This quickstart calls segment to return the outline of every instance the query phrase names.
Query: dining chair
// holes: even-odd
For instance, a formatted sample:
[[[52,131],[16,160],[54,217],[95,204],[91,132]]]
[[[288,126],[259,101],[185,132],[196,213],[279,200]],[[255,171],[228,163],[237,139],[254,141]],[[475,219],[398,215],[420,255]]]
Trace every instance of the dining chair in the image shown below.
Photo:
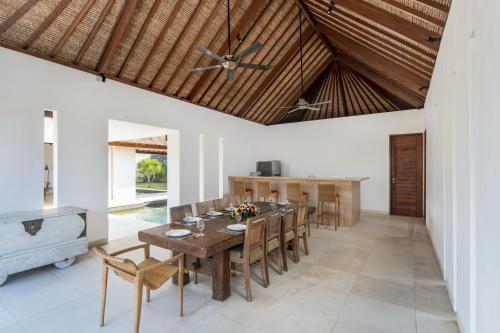
[[[282,217],[279,211],[268,213],[266,231],[265,257],[267,269],[267,284],[270,285],[269,273],[269,269],[270,265],[269,260],[269,254],[272,253],[274,254],[275,260],[278,266],[278,274],[282,275],[283,271],[281,244],[281,234]]]
[[[289,244],[293,254],[293,261],[298,263],[298,255],[299,257],[297,239],[295,235],[296,217],[295,219],[296,209],[292,207],[290,207],[285,210],[283,218],[282,227],[281,244],[282,258],[283,270],[288,272],[287,257],[287,253]]]
[[[234,247],[230,249],[231,273],[243,274],[245,280],[246,298],[248,302],[252,301],[252,297],[250,281],[251,276],[250,265],[260,260],[261,274],[264,287],[267,287],[267,268],[265,258],[265,237],[266,219],[262,217],[255,219],[247,219],[244,240],[243,244]],[[244,272],[241,272],[235,269],[236,265],[242,266]]]
[[[173,222],[179,221],[186,217],[186,213],[188,213],[192,215],[192,205],[190,204],[179,206],[170,208],[170,221]]]
[[[108,274],[109,268],[118,276],[126,281],[133,283],[135,287],[134,333],[138,333],[139,329],[141,313],[143,288],[146,287],[147,297],[147,302],[151,301],[151,290],[156,290],[178,273],[178,281],[179,315],[183,317],[183,293],[184,255],[180,254],[164,261],[160,261],[150,256],[150,249],[149,244],[141,244],[108,254],[102,247],[94,247],[94,252],[102,258],[102,290],[101,307],[100,326],[104,326],[106,300],[107,296]],[[144,260],[138,264],[129,259],[117,257],[120,255],[132,251],[137,250],[142,248],[144,251]]]
[[[259,201],[261,197],[265,201],[271,199],[275,202],[278,202],[279,192],[275,190],[272,190],[270,183],[271,182],[264,182],[260,181],[258,182],[257,183],[257,198]]]
[[[287,201],[292,202],[299,202],[303,201],[308,202],[309,198],[308,193],[303,191],[300,183],[286,183],[287,193]],[[316,211],[316,207],[308,204],[307,209],[306,220],[308,232],[309,237],[310,235],[310,222],[312,217]]]
[[[300,239],[302,239],[304,244],[304,251],[305,255],[309,255],[309,252],[307,240],[307,221],[306,217],[307,213],[307,202],[298,202],[296,205],[296,210],[295,219],[296,219],[294,231],[298,251],[299,247]],[[300,256],[298,254],[297,258],[297,262],[301,261],[300,260]]]
[[[213,200],[209,200],[207,201],[202,202],[198,202],[196,203],[197,215],[199,216],[206,215],[209,211],[210,208],[215,208]]]
[[[330,220],[330,216],[334,218],[335,228],[335,232],[340,224],[340,196],[336,192],[336,186],[333,184],[318,184],[318,207],[317,228],[319,228],[320,220],[322,225],[326,216],[328,221]],[[334,206],[334,211],[325,211],[324,207],[325,203]],[[330,223],[327,224],[330,225]]]
[[[243,203],[242,202],[247,200],[248,197],[250,197],[250,201],[252,201],[253,190],[251,189],[247,189],[244,182],[242,181],[233,181],[233,195],[238,198],[239,203]]]
[[[216,212],[217,211],[222,211],[230,206],[230,199],[229,197],[226,197],[222,198],[214,200],[214,204]]]

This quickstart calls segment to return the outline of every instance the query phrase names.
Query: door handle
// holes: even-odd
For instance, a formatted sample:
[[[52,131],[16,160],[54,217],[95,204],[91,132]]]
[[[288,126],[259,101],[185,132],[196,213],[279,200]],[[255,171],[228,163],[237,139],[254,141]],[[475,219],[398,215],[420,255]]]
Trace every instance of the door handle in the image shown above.
[[[392,183],[396,183],[397,179],[393,177],[392,179]]]

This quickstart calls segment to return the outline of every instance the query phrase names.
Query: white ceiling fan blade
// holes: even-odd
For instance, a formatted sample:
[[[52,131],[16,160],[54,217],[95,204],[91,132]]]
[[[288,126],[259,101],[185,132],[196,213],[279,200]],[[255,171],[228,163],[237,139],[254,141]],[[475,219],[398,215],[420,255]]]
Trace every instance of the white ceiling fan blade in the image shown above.
[[[318,108],[317,108],[309,106],[310,107],[307,107],[308,110],[313,111],[319,111],[322,109]]]
[[[297,111],[301,109],[297,108],[292,110],[291,110],[286,113],[289,114]]]
[[[241,52],[238,56],[239,59],[241,60],[254,53],[258,51],[262,46],[263,45],[259,42],[256,42],[248,48]]]
[[[309,105],[311,106],[316,106],[320,105],[329,104],[333,102],[331,101],[326,101],[324,102],[313,103]]]
[[[221,62],[223,62],[226,60],[214,52],[200,45],[195,45],[194,47],[201,52],[206,54],[211,57],[216,59]]]
[[[202,71],[218,68],[222,68],[222,65],[215,65],[211,66],[203,67],[194,68],[189,71],[193,72],[198,71]]]
[[[267,65],[253,64],[239,63],[238,66],[240,67],[252,69],[257,70],[262,70],[264,71],[272,69],[272,67]]]

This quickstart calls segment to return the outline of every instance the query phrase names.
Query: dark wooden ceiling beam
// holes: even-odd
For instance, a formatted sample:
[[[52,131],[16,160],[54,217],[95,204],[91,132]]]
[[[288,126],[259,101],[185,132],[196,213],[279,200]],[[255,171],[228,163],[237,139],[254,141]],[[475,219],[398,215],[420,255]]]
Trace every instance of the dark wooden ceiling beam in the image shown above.
[[[0,34],[4,33],[7,30],[13,25],[15,24],[15,22],[28,12],[35,4],[39,2],[39,0],[28,0],[20,7],[0,25]]]
[[[298,99],[301,95],[300,74],[300,57],[293,65],[288,67],[291,70],[281,77],[279,81],[274,84],[274,89],[270,91],[264,102],[256,105],[255,110],[251,117],[262,123],[268,124],[277,111],[286,109],[276,109],[277,107],[290,105]],[[324,54],[328,57],[333,56],[316,35],[312,35],[312,40],[309,44],[309,48],[306,47],[304,54],[304,64],[303,68],[304,82],[304,92],[310,87],[309,79],[311,75],[316,75],[320,70],[317,65],[316,59],[324,59]]]
[[[433,0],[414,0],[415,2],[428,7],[432,9],[440,11],[447,14],[448,13],[450,8],[447,6],[440,3],[436,2]]]
[[[377,71],[363,63],[350,57],[342,54],[338,56],[338,60],[356,72],[382,88],[396,96],[415,108],[422,106],[424,101],[424,97],[416,94],[409,90],[399,82],[392,80],[381,74]]]
[[[54,48],[51,51],[49,55],[52,57],[56,57],[60,51],[64,46],[69,38],[73,33],[76,28],[87,14],[96,1],[97,0],[88,0],[85,5],[79,13],[74,19],[71,24],[66,30],[61,38]]]
[[[335,58],[333,54],[329,59],[315,71],[313,73],[306,81],[304,84],[304,91],[307,91],[309,88],[324,71],[326,69],[331,65]],[[280,122],[286,115],[289,110],[285,109],[278,109],[278,112],[274,112],[274,114],[266,119],[265,120],[266,123],[275,124]],[[297,89],[291,89],[291,95],[287,101],[293,100],[297,100],[300,93],[300,87]]]
[[[173,73],[167,81],[163,89],[162,90],[166,92],[169,86],[173,80],[178,78],[179,70],[186,70],[183,68],[185,63],[189,58],[190,54],[194,51],[194,46],[198,44],[205,33],[208,26],[214,19],[220,9],[220,4],[221,3],[217,2],[212,9],[209,16],[207,16],[202,26],[198,31],[195,37],[189,46],[186,50],[186,52],[179,65],[178,65]]]
[[[103,54],[97,67],[97,71],[100,73],[104,73],[107,69],[122,39],[125,32],[129,25],[130,20],[140,0],[127,0],[124,4],[121,12],[117,22],[108,42],[107,46]]]
[[[98,18],[91,31],[87,37],[84,43],[80,49],[73,63],[73,64],[78,65],[87,51],[90,45],[93,41],[95,37],[106,17],[114,4],[115,0],[108,0],[105,6],[101,12]]]
[[[238,33],[246,29],[250,22],[257,18],[259,14],[265,6],[267,2],[266,0],[253,0],[248,8],[245,13],[239,20],[234,28],[231,28],[231,35],[226,38],[231,39],[231,44],[236,41]],[[203,86],[207,81],[211,71],[204,71],[193,88],[188,95],[188,99],[194,102],[200,102],[199,98],[195,101],[195,96],[196,98]],[[227,40],[216,52],[219,56],[227,53]],[[209,65],[214,65],[218,64],[214,59]],[[227,18],[224,22],[227,24]]]
[[[298,51],[287,63],[286,68],[279,75],[269,87],[263,95],[252,108],[247,117],[248,118],[263,122],[262,118],[266,117],[270,107],[271,108],[282,106],[285,102],[282,101],[289,91],[284,91],[292,85],[297,85],[300,81],[300,56]],[[318,56],[322,50],[326,50],[326,48],[317,35],[313,32],[308,40],[304,41],[303,52],[303,60],[304,73],[308,74],[309,66],[312,64],[308,61],[311,57]]]
[[[209,90],[215,87],[215,86],[220,80],[222,74],[225,74],[225,71],[221,69],[214,69],[217,73],[211,84],[206,86],[199,100],[201,103],[204,99]],[[252,33],[253,29],[257,27],[260,21],[271,4],[269,1],[261,11],[257,18],[255,19],[245,35],[245,39],[248,39],[247,35],[248,36]],[[203,104],[210,105],[215,97],[216,97],[222,88],[227,84],[235,88],[235,80],[228,82],[224,76],[221,83],[216,91],[212,96],[208,102]],[[266,27],[261,27],[261,31],[256,38],[253,38],[252,43],[256,41],[263,43],[260,39],[261,34],[268,28]],[[234,48],[233,54],[238,54],[239,50],[243,48],[244,40],[242,43],[238,43]],[[254,59],[256,55],[263,51],[261,48],[258,52],[254,53],[251,57],[244,60],[249,63],[252,63],[251,59]],[[286,2],[282,2],[281,5],[282,5]],[[238,77],[242,76],[241,73]],[[252,44],[248,44],[248,48],[249,46]]]
[[[429,79],[423,78],[406,68],[401,66],[394,60],[383,57],[378,54],[373,52],[373,50],[339,33],[332,33],[335,37],[335,44],[336,48],[351,56],[356,58],[377,71],[381,74],[400,83],[416,94],[424,94],[420,90],[421,87],[429,84]]]
[[[253,95],[249,98],[245,104],[240,110],[237,115],[239,117],[245,117],[252,107],[264,94],[267,90],[278,77],[288,64],[295,56],[299,52],[300,48],[300,42],[298,39],[292,46],[286,54],[282,57],[280,61],[273,69],[266,78],[261,84],[255,91]],[[303,39],[308,40],[315,30],[311,27],[307,27],[303,33]]]
[[[187,23],[183,25],[183,27],[173,43],[172,47],[167,51],[165,58],[160,67],[157,71],[151,82],[149,83],[148,87],[154,87],[157,82],[166,69],[170,61],[171,54],[175,51],[177,46],[179,42],[183,37],[189,27],[191,27],[192,22],[195,15],[202,6],[203,5],[199,4],[192,11],[187,20]],[[164,85],[162,89],[162,91],[165,91]]]
[[[142,41],[146,32],[149,27],[152,20],[155,14],[157,13],[161,0],[156,0],[151,7],[145,20],[141,27],[141,28],[132,45],[127,55],[118,72],[117,76],[122,78],[124,69],[126,68],[131,58],[134,56],[139,43]]]
[[[167,32],[175,20],[184,1],[177,1],[168,18],[161,30],[159,34],[156,38],[152,48],[148,53],[133,81],[135,84],[141,78],[145,70],[150,64],[152,58],[163,41]]]
[[[23,45],[23,49],[28,49],[53,22],[58,16],[67,6],[72,0],[62,0],[48,16],[43,21],[38,27],[30,36],[27,41]]]
[[[235,110],[240,111],[238,107],[246,95],[240,93],[242,89],[246,86],[243,83],[238,89],[230,100],[229,100],[224,109],[225,111],[229,107],[235,98],[237,98],[236,102],[233,109],[231,112],[233,115]],[[264,71],[255,71],[250,74],[250,76],[246,79],[246,83],[253,86],[255,84],[263,77],[271,74]],[[276,42],[276,46],[281,44],[283,38],[289,41],[295,36],[299,29],[298,25],[290,34],[288,30],[286,34],[281,34]],[[282,53],[279,51],[275,52],[271,59],[263,58],[265,62],[270,64],[274,64],[275,60],[281,59]],[[298,18],[298,13],[294,18],[294,20]],[[251,81],[249,80],[253,77],[255,78]],[[286,42],[282,45],[286,46]],[[268,53],[272,53],[270,49]],[[275,70],[275,66],[271,72]]]
[[[437,52],[422,45],[417,45],[400,36],[394,35],[382,29],[376,25],[371,24],[347,12],[334,11],[332,14],[328,15],[321,10],[321,6],[314,2],[315,3],[308,3],[309,8],[311,8],[314,13],[321,13],[320,16],[325,18],[328,22],[341,22],[355,29],[362,31],[375,38],[379,38],[381,41],[386,40],[396,46],[399,44],[418,53],[422,59],[423,58],[432,60],[436,57]],[[379,35],[382,35],[386,38],[380,38]]]
[[[443,28],[445,22],[430,15],[416,9],[412,7],[407,4],[399,2],[395,0],[383,0],[383,2],[397,9],[406,14],[418,19],[426,22],[426,23],[434,25],[440,28]]]
[[[311,12],[316,16],[318,21],[320,24],[319,29],[325,26],[335,30],[339,26],[344,30],[356,37],[375,42],[383,47],[383,49],[390,49],[416,61],[419,61],[429,68],[433,68],[435,62],[435,55],[426,53],[421,49],[416,47],[407,45],[387,34],[382,31],[377,31],[376,35],[371,27],[359,21],[354,21],[355,17],[349,17],[343,16],[337,13],[328,14],[323,12],[317,6],[311,6]],[[379,34],[383,34],[385,38],[381,38]]]
[[[334,10],[342,15],[347,12],[353,12],[360,16],[366,24],[369,21],[377,22],[389,30],[395,35],[401,35],[419,44],[424,45],[436,51],[440,48],[437,43],[433,43],[426,40],[427,37],[436,33],[419,26],[396,15],[363,1],[341,0],[335,0],[335,6]],[[329,5],[328,1],[324,0],[308,0],[318,2],[325,6]]]
[[[315,19],[312,17],[307,8],[304,4],[303,0],[295,0],[295,2],[301,11],[302,13],[309,23],[313,28],[319,37],[331,52],[334,55],[336,55],[336,51],[332,44],[331,43],[323,34],[318,28]]]
[[[320,26],[320,30],[325,31],[335,39],[340,38],[337,36],[341,35],[358,44],[368,48],[378,55],[394,62],[398,66],[403,67],[415,74],[425,79],[430,80],[432,73],[432,69],[428,68],[413,58],[404,53],[399,53],[395,54],[388,51],[386,47],[375,39],[364,39],[358,35],[350,33],[345,27],[339,25],[333,28]]]

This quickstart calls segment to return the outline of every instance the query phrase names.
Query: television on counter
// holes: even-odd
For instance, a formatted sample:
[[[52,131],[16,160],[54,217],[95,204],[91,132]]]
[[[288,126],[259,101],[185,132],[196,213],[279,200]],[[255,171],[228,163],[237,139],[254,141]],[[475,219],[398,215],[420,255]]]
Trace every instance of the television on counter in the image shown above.
[[[281,165],[280,161],[260,161],[256,163],[257,172],[260,172],[260,176],[281,176]]]

